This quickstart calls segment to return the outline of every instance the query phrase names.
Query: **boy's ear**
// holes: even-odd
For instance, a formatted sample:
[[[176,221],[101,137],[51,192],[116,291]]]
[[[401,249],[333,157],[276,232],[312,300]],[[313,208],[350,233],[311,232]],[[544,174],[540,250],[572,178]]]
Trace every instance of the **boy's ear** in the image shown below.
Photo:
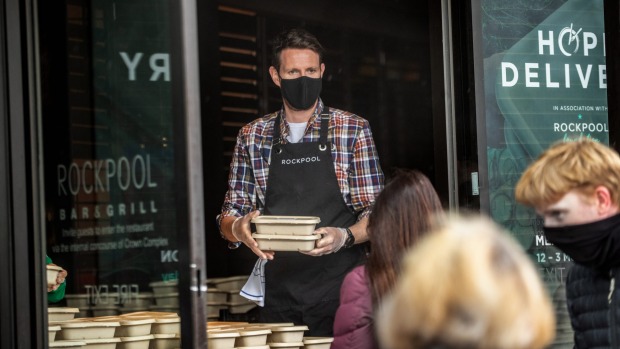
[[[596,204],[598,212],[601,216],[609,216],[616,213],[618,209],[617,205],[613,202],[611,194],[608,188],[604,186],[597,186],[594,193],[595,195]]]

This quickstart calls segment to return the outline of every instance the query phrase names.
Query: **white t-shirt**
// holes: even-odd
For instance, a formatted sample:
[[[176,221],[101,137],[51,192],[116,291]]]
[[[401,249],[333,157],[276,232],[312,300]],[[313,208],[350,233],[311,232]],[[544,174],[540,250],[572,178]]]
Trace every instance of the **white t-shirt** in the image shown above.
[[[289,128],[289,133],[287,136],[287,140],[292,143],[296,143],[300,141],[303,137],[307,124],[307,122],[295,123],[288,122]]]

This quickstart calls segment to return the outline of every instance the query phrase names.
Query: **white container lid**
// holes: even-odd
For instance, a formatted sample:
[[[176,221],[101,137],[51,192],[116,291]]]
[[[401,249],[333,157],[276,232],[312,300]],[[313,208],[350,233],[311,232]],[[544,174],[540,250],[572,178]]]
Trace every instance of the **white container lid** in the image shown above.
[[[272,348],[278,348],[297,347],[301,347],[305,344],[301,342],[291,342],[289,343],[268,343],[269,347]]]
[[[180,335],[175,333],[172,333],[168,334],[153,334],[155,340],[156,339],[171,339],[180,338]]]
[[[281,235],[261,234],[253,233],[252,236],[255,239],[274,240],[297,241],[308,241],[317,240],[321,238],[320,234],[304,235]]]
[[[207,332],[207,337],[210,338],[229,338],[240,337],[240,333],[236,331],[215,331],[211,332]]]
[[[67,348],[82,347],[86,345],[86,343],[82,341],[64,340],[57,340],[49,343],[49,348]]]
[[[320,217],[312,216],[288,216],[266,215],[251,218],[251,222],[257,224],[315,224],[320,223]]]
[[[86,345],[95,344],[117,343],[121,342],[121,339],[116,337],[111,337],[113,338],[106,338],[100,339],[102,338],[92,339],[81,339],[80,341],[85,343]]]
[[[154,335],[150,334],[148,335],[139,336],[125,337],[120,337],[121,342],[128,342],[139,341],[150,340],[155,338]]]
[[[243,328],[245,329],[241,329],[237,332],[239,332],[240,336],[255,336],[259,335],[270,334],[272,330],[268,329],[257,329]]]
[[[63,268],[55,265],[46,265],[46,269],[48,270],[61,271],[62,269]]]
[[[249,325],[256,326],[260,326],[272,328],[273,327],[279,327],[294,326],[294,323],[290,322],[292,323],[253,323]]]
[[[162,312],[142,311],[136,311],[138,312],[127,313],[119,316],[124,317],[130,317],[134,318],[139,317],[160,318],[177,318],[180,316],[175,312]]]
[[[48,309],[48,313],[79,313],[79,308],[58,307],[49,307]]]
[[[120,317],[119,322],[122,326],[130,326],[147,324],[156,322],[154,321],[156,320],[152,318],[144,319],[139,319],[125,318],[121,318]]]
[[[125,313],[117,316],[119,319],[134,320],[150,319],[154,319],[156,317],[152,315],[140,314],[136,312],[132,312],[130,313]]]
[[[62,328],[58,325],[53,325],[55,326],[48,326],[48,331],[60,331],[61,329]]]
[[[259,345],[255,346],[240,346],[234,348],[236,349],[270,349],[269,345]]]
[[[279,332],[298,331],[305,331],[309,329],[308,326],[304,325],[299,325],[301,326],[290,326],[276,327],[272,327],[271,330],[273,332]]]
[[[306,344],[315,344],[330,343],[334,341],[334,338],[332,337],[304,337],[303,339],[303,343]]]
[[[78,328],[99,327],[116,327],[120,326],[120,322],[115,322],[93,321],[78,321],[76,322],[65,322],[60,324],[61,328]]]
[[[120,316],[116,315],[111,315],[107,316],[101,316],[97,317],[83,318],[84,320],[81,321],[106,321],[110,322],[110,321],[114,322],[118,322],[120,318]],[[78,318],[79,319],[74,319],[77,321],[81,320]]]
[[[173,323],[180,322],[180,317],[159,317],[155,319],[156,324],[157,323]]]

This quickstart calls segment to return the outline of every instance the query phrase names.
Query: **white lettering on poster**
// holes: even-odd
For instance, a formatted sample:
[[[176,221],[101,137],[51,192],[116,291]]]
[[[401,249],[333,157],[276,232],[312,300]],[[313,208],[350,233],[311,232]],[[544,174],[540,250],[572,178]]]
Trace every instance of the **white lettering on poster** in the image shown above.
[[[566,63],[561,67],[555,67],[551,63],[539,62],[525,62],[521,68],[514,63],[505,61],[500,64],[501,87],[513,87],[519,84],[523,85],[527,88],[558,88],[562,87],[567,88],[579,87],[586,89],[592,86],[596,86],[600,89],[607,89],[606,64],[594,64]],[[587,58],[600,46],[604,58],[606,53],[604,38],[606,34],[602,33],[599,38],[596,33],[584,31],[582,28],[576,29],[572,23],[557,33],[551,30],[546,32],[541,30],[538,31],[538,56],[547,56],[562,55],[566,57],[573,57],[579,55]],[[580,80],[575,85],[571,80],[571,74],[576,74]],[[521,69],[523,73],[520,75]]]

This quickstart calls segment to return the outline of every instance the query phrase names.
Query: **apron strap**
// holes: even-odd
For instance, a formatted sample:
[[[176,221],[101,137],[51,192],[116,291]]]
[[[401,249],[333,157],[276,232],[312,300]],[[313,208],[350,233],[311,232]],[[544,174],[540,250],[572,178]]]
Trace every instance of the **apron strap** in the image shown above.
[[[324,104],[323,110],[321,114],[321,125],[320,132],[319,149],[324,152],[327,148],[327,138],[329,126],[329,122],[330,116],[329,109],[330,108],[325,105]]]
[[[279,111],[274,124],[273,141],[272,140],[273,146],[283,143],[281,141],[280,123],[280,119],[282,118],[282,112],[281,114]]]

